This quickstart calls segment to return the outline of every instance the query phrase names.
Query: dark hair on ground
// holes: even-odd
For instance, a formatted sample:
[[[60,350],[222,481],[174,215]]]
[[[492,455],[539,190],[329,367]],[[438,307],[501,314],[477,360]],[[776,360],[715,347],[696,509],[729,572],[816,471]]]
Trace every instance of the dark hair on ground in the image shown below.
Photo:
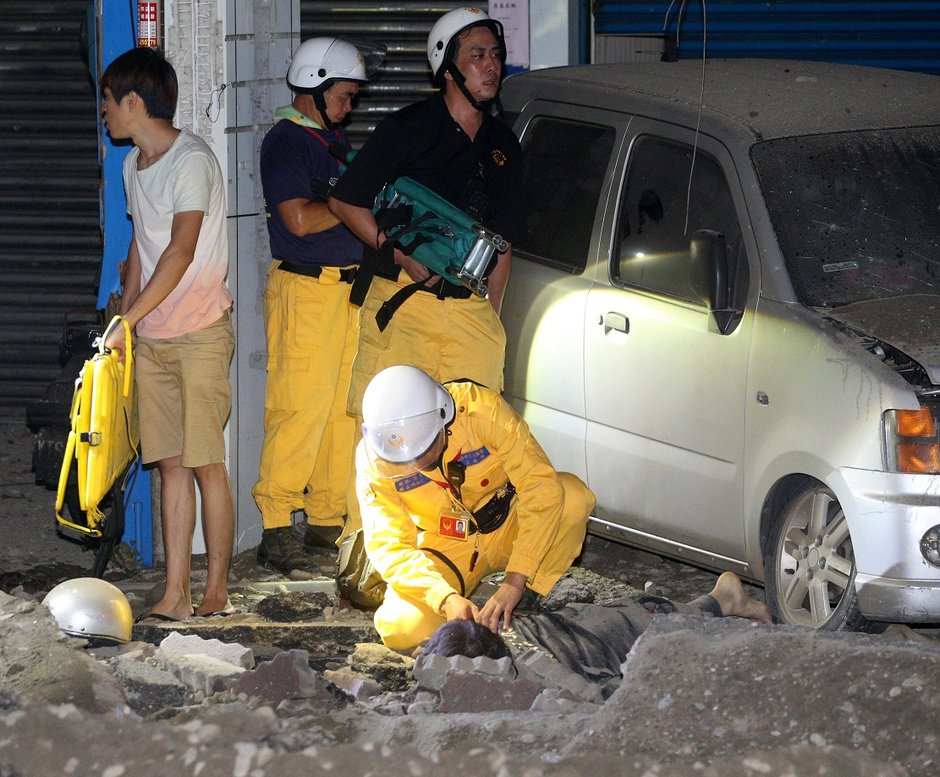
[[[112,61],[103,74],[101,80],[102,91],[106,88],[110,90],[115,100],[119,102],[132,91],[137,93],[144,103],[150,118],[172,120],[176,110],[178,95],[178,80],[175,70],[159,51],[146,47],[139,47],[126,52]]]
[[[435,631],[422,651],[422,655],[439,655],[447,657],[461,655],[471,658],[482,657],[497,659],[511,656],[510,649],[502,637],[483,626],[471,620],[452,620],[444,623]]]

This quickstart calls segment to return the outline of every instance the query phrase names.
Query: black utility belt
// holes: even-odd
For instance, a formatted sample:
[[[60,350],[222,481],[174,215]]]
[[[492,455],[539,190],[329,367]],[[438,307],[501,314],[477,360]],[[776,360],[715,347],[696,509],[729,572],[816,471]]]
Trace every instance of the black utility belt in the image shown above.
[[[384,331],[399,308],[416,293],[420,291],[433,294],[441,301],[447,298],[466,299],[472,296],[472,292],[467,288],[455,285],[442,278],[430,287],[424,286],[424,281],[413,282],[396,291],[394,295],[383,303],[376,313],[375,318],[379,331]],[[350,299],[352,300],[356,290],[355,285],[351,292]],[[406,271],[401,270],[399,276]]]
[[[308,277],[318,278],[322,273],[324,267],[319,265],[305,265],[281,261],[278,267],[279,270]],[[357,267],[352,267],[345,269],[339,269],[340,281],[345,283],[352,284],[356,276]]]
[[[478,531],[482,534],[488,534],[500,528],[508,517],[512,500],[516,493],[516,489],[510,481],[504,486],[498,489],[487,503],[473,512],[473,519],[468,533],[472,534]]]
[[[462,286],[458,286],[442,278],[441,278],[431,286],[419,285],[417,290],[435,295],[439,299],[453,298],[458,299],[468,299],[473,295],[469,288]],[[404,278],[408,278],[407,274]]]

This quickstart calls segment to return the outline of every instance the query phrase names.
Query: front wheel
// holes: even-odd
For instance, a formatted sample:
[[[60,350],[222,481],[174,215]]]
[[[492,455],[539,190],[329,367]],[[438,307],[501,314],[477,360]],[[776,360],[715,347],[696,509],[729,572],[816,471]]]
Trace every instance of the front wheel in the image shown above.
[[[854,583],[856,572],[851,538],[845,514],[833,491],[817,481],[803,481],[790,489],[781,502],[783,506],[775,516],[765,552],[765,582],[768,605],[776,622],[832,631],[857,631],[874,632],[882,630],[885,625],[868,621],[860,612]]]

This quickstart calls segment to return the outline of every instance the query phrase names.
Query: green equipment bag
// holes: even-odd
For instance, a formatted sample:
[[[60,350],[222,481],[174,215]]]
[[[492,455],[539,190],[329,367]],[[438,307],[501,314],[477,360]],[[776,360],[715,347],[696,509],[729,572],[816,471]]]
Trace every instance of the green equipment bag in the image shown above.
[[[375,569],[365,551],[363,529],[358,529],[347,536],[340,545],[337,562],[335,580],[340,597],[359,609],[375,610],[383,603],[387,584]]]

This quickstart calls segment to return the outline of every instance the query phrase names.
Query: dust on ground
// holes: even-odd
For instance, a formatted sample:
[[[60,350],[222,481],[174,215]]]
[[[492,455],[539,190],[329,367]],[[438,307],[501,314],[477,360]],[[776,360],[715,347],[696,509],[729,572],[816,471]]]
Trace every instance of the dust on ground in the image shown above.
[[[757,627],[742,622],[660,618],[629,655],[621,688],[603,704],[578,703],[562,698],[537,710],[444,713],[437,710],[437,696],[415,687],[407,659],[374,644],[364,644],[303,680],[316,687],[301,698],[274,702],[260,691],[180,697],[154,709],[133,705],[134,682],[114,670],[118,658],[60,633],[39,601],[57,582],[89,573],[96,548],[60,537],[54,521],[54,494],[32,483],[32,435],[21,418],[0,416],[0,592],[0,673],[0,775],[202,775],[282,776],[333,773],[439,774],[450,767],[466,774],[575,775],[606,772],[640,776],[745,775],[919,776],[936,774],[940,753],[934,722],[940,708],[940,653],[935,640],[924,643],[861,635],[824,635],[787,627]],[[648,586],[677,600],[688,600],[712,588],[716,575],[591,537],[578,564],[544,602],[548,609],[572,601],[602,602]],[[158,599],[162,570],[139,569],[125,546],[110,562],[105,576],[126,590],[136,614]],[[258,585],[284,579],[257,566],[254,548],[234,557],[230,581],[235,605],[250,618],[259,605]],[[324,678],[342,667],[374,680],[379,692],[359,701]],[[367,626],[369,614],[332,605],[313,614]],[[259,666],[273,666],[292,653],[254,645]],[[204,579],[204,558],[194,558],[194,591]],[[122,648],[145,655],[155,648],[144,641]],[[317,558],[324,573],[332,572],[331,556]]]

